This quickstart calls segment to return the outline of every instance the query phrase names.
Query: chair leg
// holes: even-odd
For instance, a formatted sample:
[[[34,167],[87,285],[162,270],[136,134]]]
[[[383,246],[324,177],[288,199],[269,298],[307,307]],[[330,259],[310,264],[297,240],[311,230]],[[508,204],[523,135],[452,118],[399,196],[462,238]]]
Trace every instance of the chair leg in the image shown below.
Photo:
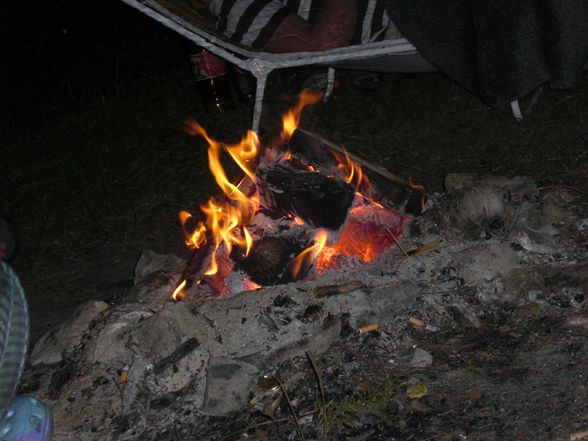
[[[515,100],[510,103],[512,113],[514,117],[517,121],[522,121],[524,117],[520,106],[519,100]]]
[[[529,114],[532,108],[537,102],[542,92],[544,87],[541,86],[528,95],[517,100],[511,101],[511,110],[515,119],[518,121],[522,121],[525,116]]]
[[[252,122],[252,130],[258,134],[259,134],[259,129],[263,108],[263,101],[264,97],[267,78],[267,73],[264,75],[256,76],[256,90]]]
[[[323,100],[324,102],[328,101],[333,91],[335,79],[335,69],[331,67],[329,67],[327,73],[327,86]]]

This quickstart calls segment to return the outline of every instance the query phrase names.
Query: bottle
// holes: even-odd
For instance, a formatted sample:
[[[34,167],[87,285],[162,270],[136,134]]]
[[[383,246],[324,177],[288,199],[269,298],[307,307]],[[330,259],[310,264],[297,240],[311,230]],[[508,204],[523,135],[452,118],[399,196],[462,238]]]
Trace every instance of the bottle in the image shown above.
[[[243,103],[251,103],[255,97],[256,87],[256,81],[252,74],[234,65],[229,65],[229,77],[237,96],[238,100]]]
[[[224,112],[235,107],[235,102],[231,90],[231,85],[228,73],[228,62],[207,51],[203,50],[201,52],[190,56],[190,59],[203,105],[204,109],[210,112]]]

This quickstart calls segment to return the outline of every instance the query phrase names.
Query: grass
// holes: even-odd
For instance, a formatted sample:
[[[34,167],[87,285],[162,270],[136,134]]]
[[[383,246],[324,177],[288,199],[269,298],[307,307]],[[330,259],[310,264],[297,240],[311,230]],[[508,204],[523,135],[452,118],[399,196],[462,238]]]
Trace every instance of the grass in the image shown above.
[[[395,392],[399,382],[398,378],[389,377],[378,383],[368,383],[365,391],[357,392],[353,392],[349,395],[337,399],[328,404],[327,411],[327,426],[329,433],[338,425],[343,424],[350,420],[357,419],[368,414],[384,420],[389,426],[390,422],[386,414],[386,410],[390,405],[391,400]]]

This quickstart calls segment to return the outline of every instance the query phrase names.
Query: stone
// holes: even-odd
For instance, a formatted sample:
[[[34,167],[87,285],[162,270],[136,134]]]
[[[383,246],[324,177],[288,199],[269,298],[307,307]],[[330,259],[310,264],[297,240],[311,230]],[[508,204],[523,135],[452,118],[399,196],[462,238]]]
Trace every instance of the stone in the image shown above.
[[[583,231],[588,230],[588,218],[585,218],[580,220],[575,223],[576,228],[580,231]]]
[[[433,356],[429,352],[425,350],[420,348],[416,348],[414,353],[409,363],[410,366],[415,367],[427,367],[432,366],[433,362]]]
[[[473,173],[450,173],[445,176],[444,185],[445,189],[448,193],[452,193],[460,190],[467,187],[469,188],[473,187],[478,179],[477,175]]]
[[[208,370],[205,395],[202,412],[209,415],[225,415],[238,410],[245,405],[252,385],[259,373],[258,368],[250,364],[232,359],[220,358],[211,360]]]
[[[73,317],[58,328],[47,332],[35,345],[30,356],[29,361],[33,365],[58,363],[70,354],[80,345],[84,336],[92,323],[98,316],[110,307],[106,302],[93,300],[82,304],[74,311]]]
[[[180,275],[159,271],[155,271],[145,276],[138,281],[124,297],[125,302],[132,303],[138,303],[142,305],[143,309],[154,312],[161,310],[170,300],[173,292],[179,281]]]
[[[155,272],[162,272],[174,274],[181,274],[186,266],[186,262],[184,260],[173,254],[158,254],[150,250],[143,250],[135,267],[134,274],[134,284],[137,284],[148,275]]]
[[[494,223],[503,222],[506,218],[506,208],[503,193],[498,192],[491,188],[479,187],[461,189],[450,196],[449,206],[445,213],[446,221],[445,219],[446,227],[451,234],[473,239],[480,239],[485,233]]]
[[[560,233],[548,220],[543,212],[535,208],[529,203],[525,203],[520,206],[518,215],[511,230],[511,239],[522,246],[526,251],[546,254],[554,251],[555,242],[554,238]]]
[[[456,254],[454,257],[453,264],[458,270],[459,277],[463,279],[464,283],[469,286],[473,286],[491,281],[496,278],[502,278],[514,268],[515,268],[519,260],[516,251],[511,248],[510,244],[506,243],[493,243],[489,244],[480,244],[469,247]]]
[[[145,320],[135,332],[135,338],[138,343],[138,347],[143,356],[155,362],[157,362],[171,355],[181,345],[189,339],[196,339],[199,343],[205,347],[208,345],[208,331],[209,325],[201,315],[192,314],[184,303],[168,303],[163,310]]]
[[[143,311],[133,311],[122,315],[114,320],[107,323],[98,335],[89,350],[90,354],[90,360],[94,363],[100,363],[106,365],[131,365],[134,358],[134,353],[129,344],[130,340],[130,331],[138,326],[139,323],[153,314]]]

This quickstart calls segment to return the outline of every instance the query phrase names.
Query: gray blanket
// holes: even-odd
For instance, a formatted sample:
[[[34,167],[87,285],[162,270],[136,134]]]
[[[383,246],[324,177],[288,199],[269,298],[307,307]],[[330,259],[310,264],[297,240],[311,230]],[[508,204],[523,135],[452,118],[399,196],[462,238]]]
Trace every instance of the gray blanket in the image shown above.
[[[588,62],[588,0],[385,0],[388,13],[400,30],[434,66],[467,89],[481,97],[488,105],[501,105],[526,95],[542,84],[548,82],[553,88],[570,88],[574,86]]]

